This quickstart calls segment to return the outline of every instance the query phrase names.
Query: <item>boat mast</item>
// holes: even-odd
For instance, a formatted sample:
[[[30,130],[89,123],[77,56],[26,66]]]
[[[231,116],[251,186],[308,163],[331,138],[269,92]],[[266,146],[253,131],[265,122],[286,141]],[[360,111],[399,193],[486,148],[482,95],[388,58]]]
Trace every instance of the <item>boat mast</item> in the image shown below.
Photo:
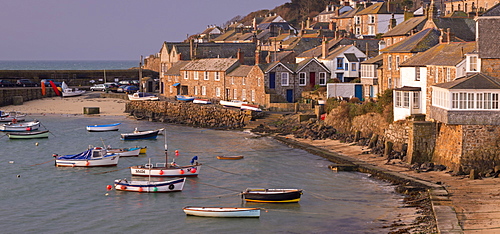
[[[165,160],[166,165],[167,169],[169,167],[168,160],[168,147],[167,142],[166,129],[164,129],[164,144]]]
[[[139,69],[139,91],[142,92],[143,92],[142,87],[143,86],[142,81],[142,65],[143,57],[142,54],[140,58]]]

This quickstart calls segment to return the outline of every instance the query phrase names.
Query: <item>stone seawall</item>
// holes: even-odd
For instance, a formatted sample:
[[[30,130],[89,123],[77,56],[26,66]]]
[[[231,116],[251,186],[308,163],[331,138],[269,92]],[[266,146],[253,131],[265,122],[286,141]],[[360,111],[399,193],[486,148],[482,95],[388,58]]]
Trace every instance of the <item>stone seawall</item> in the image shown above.
[[[46,96],[42,96],[41,89],[40,87],[30,87],[28,88],[0,88],[0,106],[6,106],[15,104],[14,101],[15,97],[22,97],[22,102],[28,101],[36,99],[40,99],[44,97],[50,97],[55,96],[54,92],[51,88],[47,88],[46,91]],[[21,104],[23,103],[19,103],[17,104]]]
[[[190,126],[217,129],[238,129],[242,128],[253,118],[257,118],[264,113],[262,112],[242,111],[238,109],[225,108],[219,105],[202,105],[190,103],[178,102],[156,101],[132,101],[126,104],[125,112],[128,113],[138,119],[146,119],[150,121],[156,121],[170,123],[181,124]]]

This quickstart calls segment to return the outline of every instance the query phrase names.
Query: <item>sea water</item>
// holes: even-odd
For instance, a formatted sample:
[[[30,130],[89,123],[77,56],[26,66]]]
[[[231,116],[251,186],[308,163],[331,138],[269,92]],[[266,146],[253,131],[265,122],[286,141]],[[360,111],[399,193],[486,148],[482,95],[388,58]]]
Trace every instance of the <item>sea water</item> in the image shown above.
[[[157,122],[139,121],[122,116],[112,117],[87,117],[71,115],[29,116],[27,120],[38,119],[51,134],[47,139],[12,140],[5,136],[0,137],[0,168],[2,172],[0,199],[0,222],[3,233],[382,233],[381,227],[386,226],[396,219],[403,206],[403,197],[395,192],[390,184],[371,178],[366,174],[351,172],[334,172],[327,168],[331,163],[324,159],[299,149],[290,148],[268,137],[258,137],[251,134],[237,131],[223,131],[172,125]],[[188,179],[182,192],[152,194],[107,190],[107,185],[112,185],[115,179],[148,179],[131,177],[128,167],[147,163],[150,158],[153,163],[165,162],[165,141],[167,145],[168,161],[174,160],[181,165],[187,165],[193,157],[197,155],[202,166],[198,177]],[[147,154],[136,157],[121,157],[117,167],[85,168],[55,167],[52,154],[75,154],[86,150],[90,145],[120,147],[148,146]],[[277,188],[296,188],[305,190],[299,203],[281,204],[271,204],[244,202],[239,193],[248,187]],[[187,206],[259,207],[263,209],[260,218],[210,218],[186,216],[182,209]],[[156,140],[120,141],[120,133],[130,133],[136,128],[140,130],[156,129],[166,127],[166,135],[159,135]],[[103,132],[86,132],[85,125],[108,124],[121,122],[119,131]],[[216,155],[244,155],[243,160],[217,160]],[[159,181],[163,178],[151,178]],[[175,155],[177,149],[180,155]]]
[[[132,60],[110,60],[112,61],[104,60],[39,60],[17,61],[12,61],[0,60],[0,70],[106,70],[123,69],[127,69],[139,66],[139,60],[136,61]]]

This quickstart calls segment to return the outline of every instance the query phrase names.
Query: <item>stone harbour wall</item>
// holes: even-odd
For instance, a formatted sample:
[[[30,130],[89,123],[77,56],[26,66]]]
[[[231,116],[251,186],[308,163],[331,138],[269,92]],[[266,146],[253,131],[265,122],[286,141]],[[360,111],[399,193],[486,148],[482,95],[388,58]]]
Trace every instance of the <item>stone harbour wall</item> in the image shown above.
[[[150,121],[156,121],[170,123],[181,124],[190,126],[217,129],[238,129],[242,128],[253,118],[258,118],[261,112],[243,111],[237,109],[225,108],[219,105],[204,105],[182,102],[154,101],[132,101],[126,104],[125,112],[128,113],[138,119],[146,119]]]
[[[14,101],[15,97],[22,97],[22,102],[38,99],[40,99],[44,97],[50,97],[55,96],[55,92],[51,88],[47,88],[46,91],[46,96],[43,96],[41,92],[41,88],[39,87],[22,87],[18,88],[1,88],[0,91],[0,106],[6,106],[15,104]]]

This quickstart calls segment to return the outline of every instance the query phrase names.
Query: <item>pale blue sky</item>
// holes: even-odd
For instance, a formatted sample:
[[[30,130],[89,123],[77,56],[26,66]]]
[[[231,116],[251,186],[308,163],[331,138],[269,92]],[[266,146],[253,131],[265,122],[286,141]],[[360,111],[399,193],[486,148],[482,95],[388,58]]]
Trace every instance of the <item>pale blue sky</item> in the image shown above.
[[[251,12],[263,9],[271,9],[290,1],[288,0],[139,0],[0,0],[0,60],[133,60],[158,52],[164,41],[183,41],[187,35],[202,32],[207,26],[212,24],[221,25],[235,16],[240,15],[244,16]]]

